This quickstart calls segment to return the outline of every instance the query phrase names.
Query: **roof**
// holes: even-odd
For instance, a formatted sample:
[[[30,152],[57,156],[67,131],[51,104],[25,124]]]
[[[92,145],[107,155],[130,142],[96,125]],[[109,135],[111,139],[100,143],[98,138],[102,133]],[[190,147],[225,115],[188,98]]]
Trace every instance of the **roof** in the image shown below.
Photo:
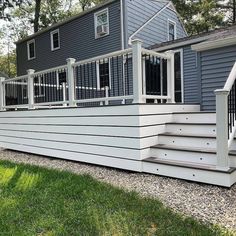
[[[91,8],[78,14],[77,14],[62,21],[52,25],[33,34],[28,36],[27,37],[20,40],[14,43],[18,44],[31,39],[48,31],[53,29],[70,22],[83,16],[89,13],[99,9],[100,8],[110,4],[113,2],[117,1],[119,0],[106,0],[106,1]]]
[[[236,24],[233,25],[228,27],[213,30],[206,33],[202,33],[197,35],[194,35],[178,39],[171,41],[161,43],[153,45],[149,48],[151,49],[166,50],[192,44],[197,43],[199,43],[205,41],[214,41],[220,38],[222,39],[234,36],[236,36]]]

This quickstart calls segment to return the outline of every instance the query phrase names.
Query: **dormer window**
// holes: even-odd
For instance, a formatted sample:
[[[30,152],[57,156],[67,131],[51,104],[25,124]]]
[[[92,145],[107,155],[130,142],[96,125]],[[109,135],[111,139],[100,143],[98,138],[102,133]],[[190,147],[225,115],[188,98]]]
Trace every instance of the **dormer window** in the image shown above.
[[[31,60],[36,58],[35,47],[35,41],[34,39],[27,42],[27,48],[28,60]]]
[[[57,29],[51,32],[51,50],[53,51],[59,49],[60,49],[60,40],[59,29]]]
[[[96,13],[95,14],[95,20],[94,18],[95,24],[95,38],[99,38],[103,37],[107,35],[109,35],[109,18],[108,9],[109,8],[105,9]]]
[[[168,40],[171,41],[176,39],[176,23],[172,21],[168,20]]]

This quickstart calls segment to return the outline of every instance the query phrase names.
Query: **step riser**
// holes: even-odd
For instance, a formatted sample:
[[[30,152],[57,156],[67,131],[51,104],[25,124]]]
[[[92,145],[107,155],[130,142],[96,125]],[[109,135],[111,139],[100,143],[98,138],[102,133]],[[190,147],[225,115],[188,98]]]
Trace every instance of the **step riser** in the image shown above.
[[[209,135],[216,135],[216,125],[195,125],[191,124],[187,125],[177,124],[166,124],[166,132],[176,133],[177,134],[190,134]]]
[[[210,138],[200,137],[202,138],[196,137],[189,137],[171,136],[165,136],[159,135],[158,140],[158,144],[173,145],[178,146],[182,146],[196,148],[203,148],[203,149],[207,148],[211,148],[215,149],[216,147],[216,139],[214,138]],[[234,140],[231,147],[234,151],[236,148],[236,140]]]
[[[170,136],[159,136],[158,141],[159,144],[171,145],[174,146],[172,145],[179,147],[177,146],[191,147],[196,148],[194,147],[201,148],[216,148],[216,141],[215,139],[205,138],[184,137]]]
[[[173,122],[190,123],[216,123],[216,114],[214,113],[191,114],[191,113],[189,114],[174,114],[173,117]]]
[[[216,165],[216,156],[215,154],[207,153],[191,152],[178,150],[174,150],[168,149],[170,150],[158,148],[151,148],[151,156],[153,157],[167,161],[172,161],[189,162],[197,164],[206,165]]]
[[[189,168],[160,164],[145,162],[143,162],[142,168],[144,172],[149,173],[176,178],[199,182],[227,187],[229,187],[234,183],[236,182],[236,175],[235,173],[229,174],[210,171],[205,170],[201,170]]]

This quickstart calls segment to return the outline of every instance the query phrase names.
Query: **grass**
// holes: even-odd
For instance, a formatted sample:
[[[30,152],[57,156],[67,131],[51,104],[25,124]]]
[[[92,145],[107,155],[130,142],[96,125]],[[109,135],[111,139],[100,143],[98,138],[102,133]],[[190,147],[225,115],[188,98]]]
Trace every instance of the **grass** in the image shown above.
[[[78,176],[67,172],[62,172],[21,164],[15,164],[4,161],[0,161],[0,235],[8,236],[9,235],[19,236],[38,235],[42,236],[61,235],[65,236],[84,235],[98,236],[101,235],[138,235],[142,236],[146,235],[183,236],[194,235],[198,236],[203,235],[209,236],[214,235],[231,235],[214,226],[202,224],[190,218],[185,218],[164,207],[159,201],[151,199],[142,198],[137,194],[133,192],[127,192],[104,183],[99,182],[89,176],[85,175]]]

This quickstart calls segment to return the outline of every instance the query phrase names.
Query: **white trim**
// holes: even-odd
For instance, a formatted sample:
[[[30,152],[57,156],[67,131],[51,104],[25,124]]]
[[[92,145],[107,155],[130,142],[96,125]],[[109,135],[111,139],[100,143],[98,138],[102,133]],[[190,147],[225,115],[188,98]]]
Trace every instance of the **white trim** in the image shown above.
[[[139,28],[129,37],[128,42],[129,45],[132,45],[132,38],[138,33],[145,27],[163,11],[171,5],[171,1],[167,4],[161,9],[156,13],[147,21]]]
[[[169,35],[170,28],[170,24],[174,25],[174,41],[177,37],[177,31],[176,22],[168,18],[167,21],[167,37],[168,41],[171,41],[173,40],[170,40]]]
[[[109,35],[110,34],[110,30],[109,17],[109,10],[110,9],[106,8],[102,10],[94,13],[94,25],[95,35],[95,39],[103,38],[104,37]],[[103,35],[104,36],[98,36],[97,33],[97,17],[102,14],[104,13],[105,11],[107,14],[107,18],[108,22],[107,20],[108,33]]]
[[[100,64],[99,63],[99,61],[96,62],[97,79],[97,88],[101,90],[102,88],[100,86],[100,70],[99,65],[100,65],[103,64],[103,61],[100,62]],[[106,58],[108,59],[105,59],[105,63],[108,63],[109,71],[109,89],[111,89],[111,65],[110,58]]]
[[[32,60],[36,58],[35,42],[35,39],[31,39],[33,40],[27,41],[27,52],[28,60]],[[34,43],[34,57],[31,58],[30,55],[29,45],[31,44]]]
[[[204,51],[217,48],[229,46],[234,45],[236,44],[236,38],[235,36],[231,36],[227,38],[223,38],[212,41],[208,41],[204,42],[194,45],[191,46],[192,50],[194,50],[198,52]]]
[[[123,9],[124,3],[123,5],[123,0],[120,0],[120,4],[121,12],[120,10],[121,24],[121,50],[124,50],[124,13]]]
[[[60,49],[60,34],[59,29],[57,29],[55,30],[50,32],[50,36],[51,46],[51,51],[54,51]],[[55,48],[54,47],[53,42],[53,38],[54,34],[58,33],[56,34],[58,34],[58,44],[59,46]]]

